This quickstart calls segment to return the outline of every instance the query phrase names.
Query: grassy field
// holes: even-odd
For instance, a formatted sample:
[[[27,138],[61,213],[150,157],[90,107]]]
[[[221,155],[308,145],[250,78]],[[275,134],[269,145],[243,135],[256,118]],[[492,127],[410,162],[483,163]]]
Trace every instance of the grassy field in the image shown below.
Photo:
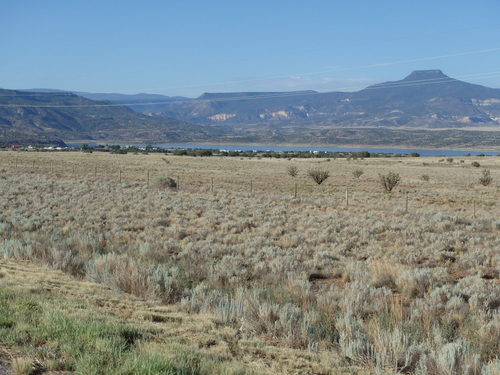
[[[55,323],[49,319],[95,320],[94,315],[104,316],[92,335],[118,343],[122,362],[111,366],[116,373],[140,373],[129,363],[161,363],[173,370],[151,369],[141,373],[239,373],[246,372],[296,374],[381,373],[498,375],[500,346],[500,157],[341,159],[275,159],[115,154],[0,152],[0,255],[6,260],[2,267],[25,267],[26,279],[0,269],[4,317],[16,316],[0,329],[9,331],[0,337],[0,345],[11,354],[9,363],[38,360],[40,368],[62,367],[67,372],[80,372],[80,360],[100,355],[98,348],[67,343],[65,332],[46,333]],[[48,277],[77,285],[75,293],[66,293],[63,287],[32,293],[37,278]],[[16,338],[30,328],[23,305],[35,305],[42,332],[30,332],[28,342]],[[378,175],[397,172],[402,180],[390,194],[383,191]],[[319,186],[306,173],[312,169],[328,170],[330,177]],[[141,339],[123,346],[123,332],[133,330]],[[201,369],[184,368],[184,356],[195,356]],[[170,177],[179,182],[179,190],[165,187],[160,177]],[[491,172],[492,182],[485,187],[478,182],[485,168]],[[44,352],[48,335],[55,350],[54,359]],[[155,317],[157,309],[180,319]],[[286,172],[291,165],[298,168],[298,177],[292,177]],[[26,261],[64,272],[43,271]],[[111,373],[104,367],[88,373]]]

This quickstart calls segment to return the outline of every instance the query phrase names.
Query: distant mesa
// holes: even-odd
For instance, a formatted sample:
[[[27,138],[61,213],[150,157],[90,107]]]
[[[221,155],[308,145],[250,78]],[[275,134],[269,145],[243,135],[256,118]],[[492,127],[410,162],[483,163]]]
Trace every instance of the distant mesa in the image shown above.
[[[444,74],[441,70],[436,69],[434,70],[418,70],[414,71],[402,80],[405,81],[420,81],[438,79],[451,79],[450,77]]]

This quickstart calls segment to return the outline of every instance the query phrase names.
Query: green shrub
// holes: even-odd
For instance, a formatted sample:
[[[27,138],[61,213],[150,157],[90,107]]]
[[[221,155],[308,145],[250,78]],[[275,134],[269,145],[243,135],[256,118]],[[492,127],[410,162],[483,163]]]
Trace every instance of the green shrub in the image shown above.
[[[287,171],[288,175],[292,177],[296,177],[298,174],[298,167],[291,165],[293,166],[288,166]]]
[[[169,177],[166,177],[162,176],[157,179],[157,185],[161,188],[165,189],[167,188],[172,189],[176,189],[177,187],[177,182],[173,179]]]
[[[485,169],[482,171],[482,175],[479,179],[479,183],[483,185],[484,186],[488,186],[492,181],[492,179],[491,174],[489,169]]]
[[[323,183],[329,176],[329,172],[324,170],[317,169],[313,169],[308,171],[308,175],[319,185]]]
[[[479,168],[480,167],[480,163],[476,161],[473,161],[471,164],[472,168],[473,167]]]
[[[360,176],[364,174],[363,170],[359,169],[357,169],[352,172],[352,173],[355,178],[359,179]]]
[[[390,172],[386,175],[379,174],[379,180],[383,187],[386,192],[391,192],[396,185],[400,182],[400,175],[394,172]]]

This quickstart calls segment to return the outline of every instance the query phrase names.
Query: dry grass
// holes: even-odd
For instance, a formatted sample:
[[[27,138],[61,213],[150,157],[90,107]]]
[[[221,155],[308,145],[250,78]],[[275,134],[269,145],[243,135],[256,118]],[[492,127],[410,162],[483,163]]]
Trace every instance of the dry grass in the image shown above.
[[[213,316],[217,326],[236,332],[224,341],[235,359],[246,357],[240,342],[258,340],[295,349],[299,353],[329,358],[340,368],[351,363],[365,367],[367,371],[444,374],[493,373],[497,365],[500,339],[500,229],[499,210],[500,157],[455,158],[451,163],[442,158],[418,158],[307,160],[173,157],[160,155],[124,155],[68,153],[22,153],[4,152],[0,154],[0,187],[3,193],[0,202],[0,254],[9,259],[31,259],[87,280],[94,281],[134,295],[171,304],[183,317]],[[402,182],[389,194],[384,193],[377,177],[390,171],[399,173]],[[179,178],[179,191],[161,189],[153,183],[160,176]],[[491,171],[493,182],[487,187],[477,183],[482,170],[470,166],[475,159]],[[318,187],[306,174],[310,169],[328,170],[330,178]],[[197,332],[193,338],[202,346],[213,346]],[[286,373],[294,372],[275,359],[267,359]],[[298,177],[292,178],[286,170],[292,164],[298,168]],[[317,371],[329,372],[327,362],[319,362]],[[147,312],[148,320],[159,321],[154,312]],[[361,168],[364,173],[356,179],[352,172]],[[298,186],[298,199],[293,199],[295,182]],[[349,208],[345,203],[345,190],[349,190]]]
[[[12,366],[12,370],[14,374],[15,375],[31,375],[34,371],[35,369],[33,365],[33,360],[30,358],[20,357],[22,358],[17,358],[13,360]]]
[[[69,316],[79,316],[89,312],[100,320],[112,324],[125,324],[138,330],[150,333],[143,339],[139,350],[143,353],[158,353],[168,358],[184,352],[193,351],[199,353],[202,358],[211,359],[205,365],[208,374],[216,373],[231,374],[300,374],[323,373],[347,374],[362,370],[352,366],[338,367],[339,359],[319,353],[310,353],[305,350],[288,348],[265,341],[258,338],[243,338],[237,329],[221,325],[218,317],[212,314],[188,314],[182,311],[179,305],[165,305],[155,298],[143,299],[114,291],[102,285],[86,281],[77,280],[59,271],[45,269],[27,261],[6,261],[0,259],[0,269],[6,276],[0,283],[0,290],[17,293],[22,299],[28,296],[43,306],[45,311],[63,312]],[[56,369],[68,358],[60,357],[53,357],[53,353],[38,346],[37,351],[48,355],[48,358],[38,358],[44,361],[37,363],[45,369],[44,374],[61,374]],[[10,363],[17,362],[33,369],[35,362],[31,357],[24,356],[18,348],[6,357],[11,357]],[[208,367],[219,363],[219,368],[210,371]],[[51,348],[58,344],[52,341]]]

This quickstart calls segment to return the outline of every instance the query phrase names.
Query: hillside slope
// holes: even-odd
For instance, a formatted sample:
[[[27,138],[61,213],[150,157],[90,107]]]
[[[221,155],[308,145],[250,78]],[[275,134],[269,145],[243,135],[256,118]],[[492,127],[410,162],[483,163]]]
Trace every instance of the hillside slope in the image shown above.
[[[315,354],[303,349],[295,349],[259,338],[242,340],[237,329],[221,325],[215,316],[208,314],[188,314],[178,305],[166,305],[157,300],[138,298],[96,283],[75,279],[59,271],[48,269],[27,261],[11,261],[0,258],[0,374],[10,375],[13,367],[25,363],[47,375],[62,374],[61,369],[79,369],[78,373],[135,374],[190,374],[207,375],[215,373],[223,373],[228,375],[313,374],[327,373],[328,369],[334,367],[338,374],[369,374],[357,366],[342,363],[334,354],[330,356]],[[130,333],[134,335],[129,347],[122,348],[117,359],[117,350],[112,344]],[[24,334],[27,338],[19,343],[11,339]],[[26,325],[25,319],[36,319],[37,325]],[[87,341],[87,335],[98,335],[98,340]],[[109,351],[114,357],[103,360]],[[17,309],[16,314],[8,316],[13,308]],[[109,348],[103,347],[103,343],[109,344]]]
[[[172,119],[167,117],[155,118],[138,113],[127,107],[113,104],[105,101],[94,101],[71,93],[59,92],[43,93],[0,89],[0,142],[8,143],[32,141],[39,144],[41,140],[92,140],[97,142],[107,140],[153,142],[159,139],[167,141],[177,141],[181,139],[204,139],[215,134],[212,129]]]

